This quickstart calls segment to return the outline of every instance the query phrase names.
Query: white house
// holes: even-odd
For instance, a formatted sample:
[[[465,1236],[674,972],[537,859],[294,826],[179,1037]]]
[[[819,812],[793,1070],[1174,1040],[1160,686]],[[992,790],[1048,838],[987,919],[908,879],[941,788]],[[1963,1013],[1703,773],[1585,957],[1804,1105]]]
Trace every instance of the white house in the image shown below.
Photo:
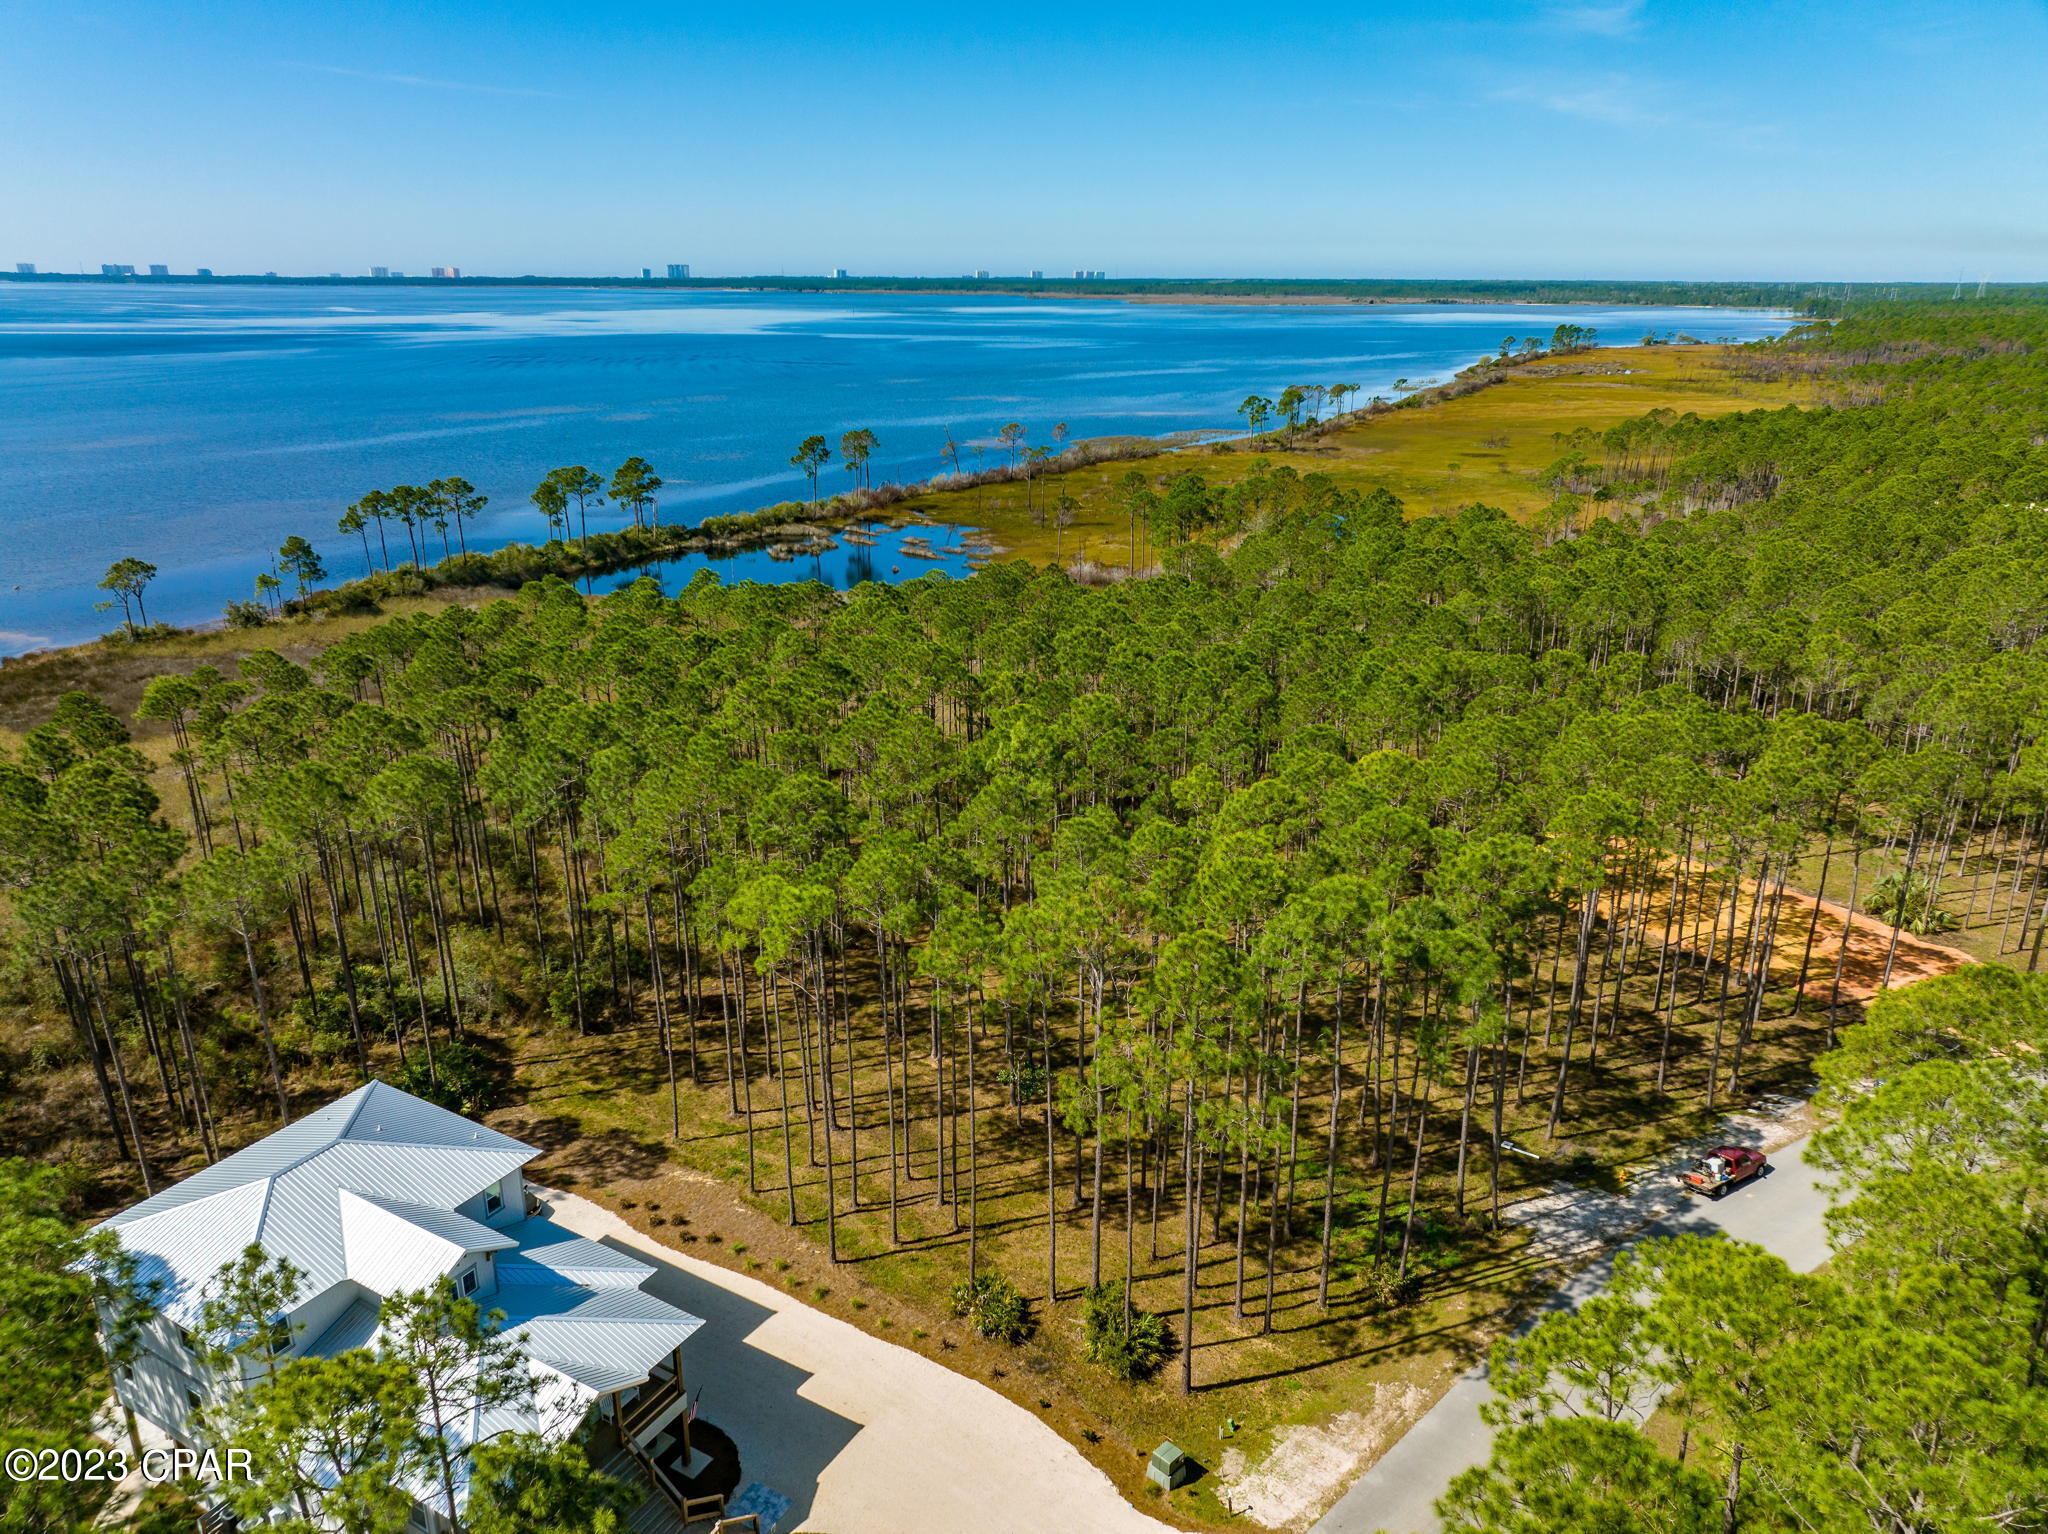
[[[158,1286],[158,1308],[131,1366],[119,1371],[115,1394],[133,1412],[180,1443],[196,1443],[190,1414],[213,1394],[236,1386],[209,1374],[193,1353],[202,1292],[220,1269],[254,1243],[302,1271],[301,1299],[285,1317],[292,1353],[330,1356],[374,1341],[382,1298],[450,1277],[460,1292],[505,1315],[503,1331],[518,1337],[536,1381],[534,1405],[515,1416],[465,1423],[455,1430],[469,1444],[517,1427],[564,1438],[595,1413],[654,1480],[684,1405],[681,1348],[702,1321],[641,1290],[653,1267],[551,1223],[529,1195],[522,1173],[537,1149],[378,1081],[371,1083],[106,1221],[138,1263],[141,1278]],[[415,1523],[440,1528],[439,1495],[423,1485]]]

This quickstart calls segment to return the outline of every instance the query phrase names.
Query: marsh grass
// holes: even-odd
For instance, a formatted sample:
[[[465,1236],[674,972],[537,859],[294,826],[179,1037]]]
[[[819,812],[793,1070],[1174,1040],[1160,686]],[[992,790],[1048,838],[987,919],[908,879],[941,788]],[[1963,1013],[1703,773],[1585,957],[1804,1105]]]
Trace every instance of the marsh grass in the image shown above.
[[[1073,526],[1063,533],[1037,523],[1026,507],[1023,484],[998,484],[920,495],[901,508],[939,520],[982,527],[1001,547],[1003,555],[1039,563],[1088,560],[1119,576],[1131,565],[1131,532],[1119,505],[1117,483],[1134,467],[1155,476],[1193,470],[1218,485],[1243,479],[1254,457],[1328,476],[1349,489],[1388,488],[1417,516],[1481,501],[1525,520],[1554,498],[1537,477],[1563,453],[1555,437],[1583,428],[1600,429],[1657,409],[1708,416],[1806,402],[1814,393],[1809,382],[1738,379],[1723,366],[1729,349],[1717,346],[1600,348],[1505,369],[1504,381],[1452,399],[1382,413],[1321,435],[1304,436],[1294,451],[1215,444],[1045,476],[1038,481],[1034,498],[1044,507],[1066,493],[1081,503]],[[1143,573],[1156,558],[1137,529],[1137,568]]]

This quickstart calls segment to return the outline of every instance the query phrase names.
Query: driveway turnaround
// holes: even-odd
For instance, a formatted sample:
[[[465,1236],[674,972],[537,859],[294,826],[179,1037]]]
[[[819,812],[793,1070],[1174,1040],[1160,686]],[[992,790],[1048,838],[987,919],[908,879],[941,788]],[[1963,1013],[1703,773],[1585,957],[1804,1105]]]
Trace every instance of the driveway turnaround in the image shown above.
[[[1485,1462],[1490,1457],[1492,1432],[1480,1419],[1479,1408],[1492,1397],[1484,1363],[1466,1373],[1313,1527],[1311,1534],[1431,1534],[1440,1527],[1432,1506],[1459,1472]],[[1829,1201],[1816,1171],[1803,1157],[1809,1140],[1801,1137],[1772,1152],[1769,1172],[1715,1201],[1695,1198],[1673,1206],[1642,1228],[1628,1245],[1652,1237],[1716,1231],[1774,1252],[1797,1271],[1811,1271],[1828,1258],[1824,1220]],[[1545,1314],[1574,1307],[1607,1286],[1615,1255],[1611,1252],[1574,1274],[1521,1329],[1525,1331]],[[1657,1200],[1656,1208],[1674,1204],[1666,1183],[1647,1187],[1643,1196]],[[1730,1134],[1729,1143],[1745,1142]]]
[[[825,1530],[835,1534],[906,1534],[910,1531],[970,1531],[974,1534],[1044,1534],[1050,1527],[1078,1534],[1173,1534],[1169,1527],[1133,1509],[1105,1475],[1031,1412],[949,1368],[803,1304],[778,1288],[663,1246],[589,1200],[553,1192],[546,1199],[557,1223],[658,1265],[645,1289],[707,1322],[684,1348],[684,1372],[703,1419],[729,1432],[741,1451],[743,1478],[772,1488],[793,1500],[781,1531]]]

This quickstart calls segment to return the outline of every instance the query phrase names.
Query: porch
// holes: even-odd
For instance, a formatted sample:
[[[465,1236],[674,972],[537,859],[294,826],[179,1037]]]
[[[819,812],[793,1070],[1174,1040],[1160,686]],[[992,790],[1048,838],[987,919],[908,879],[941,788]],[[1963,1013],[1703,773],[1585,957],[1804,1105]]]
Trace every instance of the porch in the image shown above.
[[[591,1444],[593,1461],[614,1478],[645,1488],[647,1494],[628,1522],[640,1534],[679,1534],[682,1529],[721,1524],[729,1501],[742,1482],[738,1451],[730,1436],[710,1423],[696,1420],[677,1349],[643,1384],[614,1392],[598,1421]]]

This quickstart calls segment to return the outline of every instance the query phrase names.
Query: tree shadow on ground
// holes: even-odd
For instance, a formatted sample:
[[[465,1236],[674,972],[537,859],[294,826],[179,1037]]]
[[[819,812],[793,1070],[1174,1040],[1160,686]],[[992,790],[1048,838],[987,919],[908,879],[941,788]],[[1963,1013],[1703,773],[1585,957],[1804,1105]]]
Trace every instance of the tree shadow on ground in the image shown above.
[[[615,1180],[636,1180],[651,1177],[669,1164],[666,1147],[620,1128],[592,1132],[568,1115],[550,1115],[514,1108],[494,1117],[493,1127],[541,1150],[547,1165],[541,1176],[579,1184],[603,1184]]]

